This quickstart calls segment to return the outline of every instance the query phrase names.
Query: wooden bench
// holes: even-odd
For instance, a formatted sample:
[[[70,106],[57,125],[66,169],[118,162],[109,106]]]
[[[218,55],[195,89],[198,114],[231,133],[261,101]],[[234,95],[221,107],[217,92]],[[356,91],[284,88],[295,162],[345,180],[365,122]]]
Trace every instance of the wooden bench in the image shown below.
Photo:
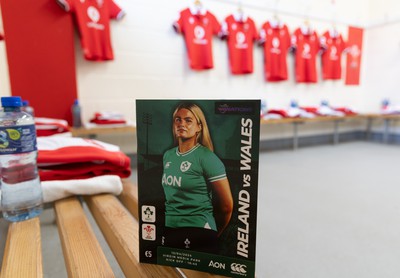
[[[310,118],[287,118],[277,119],[261,120],[261,125],[269,125],[288,124],[292,124],[293,128],[293,149],[298,149],[298,125],[308,123],[332,122],[334,123],[332,137],[333,135],[333,144],[339,144],[339,124],[345,121],[360,120],[367,122],[366,127],[366,135],[367,141],[370,137],[372,126],[374,121],[383,121],[384,125],[384,130],[382,140],[384,143],[388,143],[389,139],[390,131],[390,123],[400,120],[400,115],[393,115],[371,114],[361,114],[357,115],[353,115],[340,117],[330,116],[325,116]]]
[[[383,143],[387,143],[389,142],[390,130],[391,123],[395,122],[400,120],[400,114],[387,115],[377,114],[366,114],[362,116],[367,120],[367,130],[366,128],[367,135],[367,139],[371,138],[370,137],[373,121],[383,121],[384,127],[384,129],[382,139]]]
[[[87,196],[83,198],[126,277],[222,277],[201,272],[164,266],[139,263],[138,215],[137,188],[127,179],[123,181],[124,192],[118,197],[110,194]],[[54,202],[54,207],[57,225],[61,242],[66,269],[69,277],[114,277],[113,271],[94,233],[78,197],[72,197]],[[43,277],[43,260],[41,246],[41,231],[39,217],[27,221],[9,224],[8,232],[0,277]]]
[[[299,124],[307,123],[330,122],[334,122],[334,143],[338,143],[338,127],[339,123],[349,120],[367,120],[367,132],[370,132],[373,121],[384,121],[384,128],[383,141],[386,142],[388,138],[390,125],[392,122],[400,120],[400,115],[367,114],[359,114],[357,115],[353,115],[340,117],[328,116],[322,116],[311,118],[289,118],[261,120],[261,125],[292,124],[294,129],[294,140],[296,140],[298,128]],[[87,128],[83,127],[79,128],[72,128],[71,131],[72,135],[78,137],[84,137],[95,138],[100,135],[115,134],[125,134],[136,135],[136,128],[133,126],[107,127],[99,127]]]
[[[332,140],[335,145],[339,143],[339,124],[346,121],[362,120],[367,122],[366,127],[367,140],[370,136],[373,122],[379,121],[383,121],[384,125],[384,130],[382,138],[383,143],[388,143],[390,132],[390,125],[392,122],[400,120],[400,115],[365,114],[360,114],[356,115],[352,115],[340,117],[334,116],[320,116],[312,118],[289,118],[261,120],[261,125],[272,125],[291,124],[293,127],[293,135],[292,137],[293,141],[292,145],[294,150],[298,148],[299,134],[299,125],[307,123],[311,123],[332,122],[333,124]],[[114,134],[129,134],[134,136],[136,133],[136,128],[133,126],[123,126],[119,127],[113,127],[73,128],[71,131],[73,136],[81,137],[96,138],[101,135]]]
[[[298,147],[298,143],[299,139],[298,132],[298,125],[308,123],[333,122],[333,131],[332,140],[335,145],[339,143],[339,124],[342,122],[352,120],[357,120],[364,119],[364,116],[360,115],[355,115],[353,116],[345,116],[341,117],[335,116],[329,116],[309,118],[293,118],[271,119],[267,120],[261,119],[261,125],[267,125],[288,124],[292,124],[293,128],[293,134],[292,138],[293,142],[292,145],[295,151]]]
[[[137,129],[133,126],[126,125],[128,126],[107,127],[103,127],[99,126],[100,127],[87,128],[83,127],[77,128],[71,128],[71,130],[72,136],[77,137],[88,137],[93,139],[100,135],[117,134],[128,134],[135,135]]]

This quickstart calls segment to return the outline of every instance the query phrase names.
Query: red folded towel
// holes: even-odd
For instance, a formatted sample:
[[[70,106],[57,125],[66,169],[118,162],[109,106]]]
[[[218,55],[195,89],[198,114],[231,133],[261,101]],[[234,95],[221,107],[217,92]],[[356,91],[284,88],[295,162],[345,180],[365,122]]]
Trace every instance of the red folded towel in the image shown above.
[[[126,120],[124,118],[122,114],[114,112],[98,112],[96,113],[95,113],[93,118],[89,121],[92,123],[99,124],[99,125],[116,124],[126,124]]]
[[[346,107],[337,107],[333,109],[336,111],[343,112],[344,114],[348,116],[357,115],[357,113],[351,109]]]
[[[269,109],[267,113],[268,114],[276,114],[280,115],[285,118],[288,117],[287,111],[283,109]]]
[[[317,115],[318,113],[318,107],[299,107],[302,109],[306,111],[307,112],[312,113]]]

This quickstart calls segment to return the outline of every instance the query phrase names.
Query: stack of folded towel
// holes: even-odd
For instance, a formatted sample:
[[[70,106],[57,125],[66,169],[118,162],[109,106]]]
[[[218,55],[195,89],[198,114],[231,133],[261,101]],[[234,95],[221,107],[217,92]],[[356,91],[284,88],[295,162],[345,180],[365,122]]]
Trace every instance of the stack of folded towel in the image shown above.
[[[95,140],[71,137],[52,136],[50,137],[37,137],[38,149],[38,170],[42,183],[44,202],[50,202],[76,194],[83,195],[87,195],[103,193],[120,194],[122,190],[121,178],[127,178],[131,175],[130,158],[120,151],[119,147],[114,145]]]
[[[131,172],[130,165],[130,158],[120,151],[119,147],[114,145],[95,140],[71,137],[37,137],[38,147],[38,161],[39,174],[42,181],[49,180],[61,180],[87,178],[108,174],[117,175],[122,178],[129,177]]]

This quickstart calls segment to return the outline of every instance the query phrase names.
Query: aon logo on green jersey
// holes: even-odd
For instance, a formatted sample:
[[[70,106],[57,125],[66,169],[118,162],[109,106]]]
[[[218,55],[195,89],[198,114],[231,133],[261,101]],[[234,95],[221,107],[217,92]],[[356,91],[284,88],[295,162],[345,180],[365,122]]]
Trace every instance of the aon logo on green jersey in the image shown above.
[[[164,172],[162,179],[162,185],[175,186],[181,187],[181,183],[182,177],[178,177],[170,175],[168,177]]]

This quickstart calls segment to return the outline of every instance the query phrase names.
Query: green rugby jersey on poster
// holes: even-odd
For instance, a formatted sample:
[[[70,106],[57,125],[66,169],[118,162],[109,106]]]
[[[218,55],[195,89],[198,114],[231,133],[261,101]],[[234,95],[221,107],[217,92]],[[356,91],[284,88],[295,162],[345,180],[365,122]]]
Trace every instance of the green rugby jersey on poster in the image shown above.
[[[164,154],[163,163],[164,172],[162,178],[162,183],[166,198],[166,226],[171,228],[190,227],[208,228],[217,231],[215,220],[213,214],[212,198],[211,189],[208,184],[212,182],[226,178],[225,168],[222,162],[214,153],[204,146],[198,144],[190,150],[184,153],[180,153],[177,147],[169,150]]]

